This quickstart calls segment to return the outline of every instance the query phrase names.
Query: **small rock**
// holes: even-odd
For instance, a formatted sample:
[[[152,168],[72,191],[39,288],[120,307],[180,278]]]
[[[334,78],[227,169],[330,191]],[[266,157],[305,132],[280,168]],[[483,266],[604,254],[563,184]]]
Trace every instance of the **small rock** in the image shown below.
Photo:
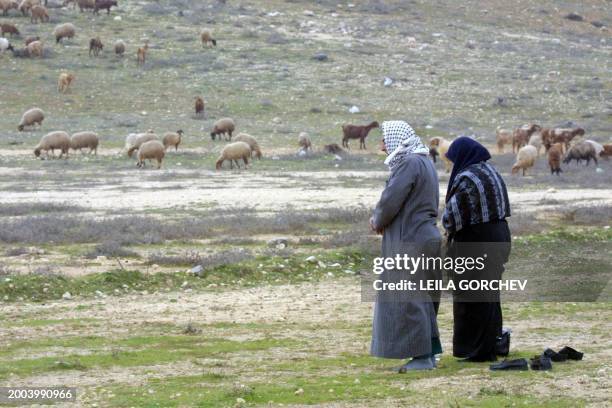
[[[384,80],[383,85],[386,87],[390,87],[393,83],[393,79],[389,77],[385,77]]]
[[[308,16],[313,16],[316,14],[311,10],[304,10],[303,13],[303,15]]]
[[[279,238],[274,238],[270,240],[267,242],[268,246],[273,247],[278,247],[279,245],[283,245],[283,247],[289,246],[288,245],[288,239],[286,238],[281,238],[283,237]]]
[[[142,111],[141,114],[142,116],[146,116],[149,114],[145,111]]]
[[[195,275],[201,277],[203,272],[203,268],[202,265],[197,265],[192,268],[191,268],[190,272]]]
[[[343,160],[341,156],[337,155],[335,155],[334,158],[334,160],[339,161]]]
[[[62,299],[66,300],[70,300],[72,298],[72,294],[71,296],[70,292],[66,292],[62,295]]]
[[[354,105],[349,109],[349,111],[350,113],[355,114],[360,112],[360,111],[359,107],[358,107]]]
[[[322,261],[318,261],[317,263],[320,268],[326,268],[327,265],[323,262]]]
[[[476,44],[475,41],[471,40],[468,40],[466,44],[466,47],[469,49],[474,49],[476,48]]]
[[[327,61],[328,59],[328,58],[327,54],[320,52],[315,54],[314,54],[312,58],[318,61]]]
[[[277,117],[274,117],[272,120],[273,123],[278,124],[282,123],[282,122],[281,118]]]
[[[603,173],[604,171],[602,168],[598,167],[597,167],[595,171],[598,173]]]
[[[280,157],[276,155],[272,157],[272,160],[280,160]]]
[[[183,288],[187,287],[189,285],[188,281],[184,281],[181,286]]]
[[[303,395],[304,391],[302,388],[298,388],[300,389],[296,390],[294,394],[297,395]]]
[[[271,17],[275,17],[280,15],[281,13],[277,11],[275,11],[267,13],[267,16]]]
[[[554,188],[550,188],[545,192],[548,193],[555,193],[558,191]]]
[[[304,261],[311,263],[317,263],[317,258],[313,255],[311,256],[310,256]]]
[[[104,297],[104,293],[99,290],[96,290],[95,292],[96,296],[100,297]]]
[[[308,154],[306,150],[302,149],[300,149],[297,154],[300,157],[304,157],[308,155],[306,154]]]
[[[601,28],[604,27],[604,23],[603,23],[599,21],[592,21],[591,24],[592,25],[597,28]]]
[[[115,16],[114,19],[114,21],[122,21],[122,17],[120,16]]]
[[[564,16],[564,18],[572,21],[576,21],[579,22],[584,21],[584,18],[580,15],[574,12],[572,12]]]

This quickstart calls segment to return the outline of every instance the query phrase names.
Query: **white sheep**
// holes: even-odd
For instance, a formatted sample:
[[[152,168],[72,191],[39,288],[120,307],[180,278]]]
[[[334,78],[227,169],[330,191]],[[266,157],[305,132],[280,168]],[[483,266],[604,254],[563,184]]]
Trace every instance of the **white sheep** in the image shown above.
[[[13,51],[14,49],[9,40],[3,37],[0,37],[0,54],[2,54],[6,51],[9,50]]]
[[[221,154],[216,163],[216,169],[221,170],[224,160],[230,160],[230,166],[233,170],[233,162],[235,161],[238,167],[240,167],[238,160],[242,159],[244,161],[245,169],[248,165],[249,159],[251,156],[251,149],[249,145],[245,142],[240,141],[226,145],[221,152]]]
[[[604,150],[604,146],[601,144],[592,140],[588,139],[584,141],[588,143],[589,143],[594,147],[595,151],[597,157],[599,157]]]
[[[156,134],[149,132],[145,133],[137,134],[134,139],[127,152],[129,158],[130,157],[131,158],[134,151],[138,150],[143,143],[150,141],[158,140],[158,136]]]
[[[146,142],[145,142],[139,147],[137,156],[138,158],[137,167],[144,168],[145,164],[145,160],[150,160],[155,159],[158,164],[157,169],[161,169],[162,162],[165,155],[165,147],[160,141],[156,140],[151,140]]]
[[[18,131],[24,131],[25,127],[34,126],[37,124],[41,127],[45,116],[44,112],[38,108],[33,108],[28,110],[23,114],[20,122],[18,126]]]
[[[522,169],[523,176],[526,176],[526,169],[533,167],[538,156],[536,147],[531,145],[527,145],[520,148],[517,154],[516,163],[512,166],[511,173],[514,174],[518,173],[518,171]]]
[[[233,139],[236,141],[241,141],[247,143],[251,149],[252,153],[257,159],[261,159],[262,155],[261,150],[257,141],[254,137],[246,133],[240,133]]]
[[[67,132],[61,131],[55,131],[47,134],[41,138],[41,140],[34,150],[35,157],[40,157],[41,151],[45,151],[48,159],[48,153],[50,149],[52,154],[55,158],[54,151],[55,149],[61,150],[60,158],[65,154],[68,159],[68,155],[70,146],[70,138]]]
[[[542,141],[542,137],[541,133],[537,132],[533,134],[532,134],[529,139],[528,144],[529,145],[536,147],[538,156],[539,158],[541,148],[543,143]]]
[[[73,134],[70,141],[70,145],[71,149],[76,150],[80,150],[82,153],[82,149],[89,148],[89,154],[93,153],[97,156],[97,150],[99,143],[99,137],[95,132],[87,131],[79,132]]]
[[[182,140],[182,135],[185,133],[181,130],[176,131],[178,132],[169,132],[164,135],[163,140],[163,144],[166,150],[169,146],[174,146],[176,152],[178,149],[178,147]]]

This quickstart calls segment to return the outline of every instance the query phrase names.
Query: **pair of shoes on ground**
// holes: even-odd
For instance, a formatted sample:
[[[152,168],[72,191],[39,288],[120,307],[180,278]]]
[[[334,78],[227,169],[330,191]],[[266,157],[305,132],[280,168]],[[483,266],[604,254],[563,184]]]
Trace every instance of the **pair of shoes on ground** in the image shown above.
[[[526,359],[505,360],[500,363],[490,365],[490,369],[494,371],[519,370],[523,371],[528,369],[530,365],[532,370],[543,371],[552,369],[552,361],[559,362],[569,360],[582,360],[583,353],[576,350],[570,347],[566,346],[558,352],[558,353],[551,349],[546,349],[542,355],[535,356],[531,359],[529,365]]]
[[[429,370],[433,369],[437,367],[437,363],[435,355],[431,355],[433,356],[417,357],[413,358],[408,362],[400,367],[399,366],[398,373],[405,373],[409,371],[425,370]]]

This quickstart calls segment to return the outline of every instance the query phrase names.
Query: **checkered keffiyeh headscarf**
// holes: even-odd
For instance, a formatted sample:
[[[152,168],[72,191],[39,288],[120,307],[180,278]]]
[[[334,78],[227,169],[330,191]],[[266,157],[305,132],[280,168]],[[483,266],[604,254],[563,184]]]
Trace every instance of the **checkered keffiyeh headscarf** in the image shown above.
[[[429,150],[415,133],[411,126],[404,121],[386,121],[382,123],[382,130],[385,146],[389,155],[384,163],[392,170],[400,163],[407,154],[428,154]]]

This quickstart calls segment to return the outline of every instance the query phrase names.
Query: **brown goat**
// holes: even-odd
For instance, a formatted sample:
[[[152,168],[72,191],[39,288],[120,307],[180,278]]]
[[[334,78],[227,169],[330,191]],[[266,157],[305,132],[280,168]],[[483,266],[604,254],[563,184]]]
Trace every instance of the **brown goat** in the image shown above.
[[[8,23],[3,23],[5,24],[0,24],[0,30],[1,34],[0,34],[2,37],[6,33],[10,34],[11,36],[15,35],[19,36],[20,34],[19,30],[17,28],[14,24]]]
[[[49,17],[47,9],[44,6],[40,5],[36,5],[31,8],[30,13],[31,11],[31,23],[37,23],[35,22],[39,21],[42,23],[47,22],[49,21]]]
[[[117,8],[118,4],[116,0],[95,0],[94,11],[93,9],[93,14],[99,14],[99,10],[102,9],[106,9],[107,11],[107,16],[108,14],[109,16],[111,7],[116,6]]]
[[[212,47],[217,45],[217,41],[212,36],[211,32],[207,30],[203,30],[200,35],[202,46],[209,46],[209,42],[211,44],[210,46]]]
[[[512,144],[513,152],[517,152],[522,147],[528,144],[528,142],[532,134],[542,129],[540,125],[534,124],[525,125],[514,130],[512,138]]]
[[[569,149],[570,143],[574,137],[578,136],[582,136],[585,134],[585,130],[582,128],[577,128],[573,129],[554,129],[552,133],[552,143],[563,143],[566,151]]]
[[[563,153],[563,146],[560,142],[549,146],[548,151],[548,162],[551,170],[551,174],[555,174],[559,175],[562,170],[560,166]]]
[[[149,47],[147,42],[146,41],[143,47],[139,47],[137,51],[137,65],[144,65],[146,60],[146,55],[148,51]]]
[[[198,96],[198,97],[195,98],[195,113],[197,116],[201,116],[204,115],[205,105],[203,98]]]
[[[60,74],[58,81],[58,92],[63,93],[67,93],[68,89],[74,80],[75,78],[74,74],[64,72]]]
[[[607,161],[611,155],[612,157],[612,143],[608,143],[603,145],[603,149],[600,153],[600,157],[605,158]]]
[[[365,126],[347,125],[342,126],[343,133],[342,146],[348,148],[349,148],[349,139],[360,139],[360,149],[366,149],[365,140],[371,130],[371,129],[380,127],[378,121],[374,121],[369,124]]]
[[[98,37],[90,39],[89,46],[89,56],[91,57],[93,52],[93,56],[97,57],[99,54],[102,49],[103,51],[103,44],[100,39],[101,38]]]

